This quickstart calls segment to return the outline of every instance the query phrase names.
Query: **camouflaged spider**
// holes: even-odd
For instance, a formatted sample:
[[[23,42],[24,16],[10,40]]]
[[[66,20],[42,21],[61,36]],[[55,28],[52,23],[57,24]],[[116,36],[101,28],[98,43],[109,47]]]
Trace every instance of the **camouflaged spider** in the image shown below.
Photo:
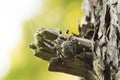
[[[34,41],[35,42],[28,46],[32,49],[35,50],[36,53],[38,53],[42,51],[43,50],[44,52],[45,50],[48,55],[49,51],[51,53],[55,51],[56,52],[56,56],[59,58],[70,58],[75,56],[78,52],[78,44],[76,40],[73,40],[71,37],[73,36],[68,36],[69,30],[67,29],[65,34],[61,34],[63,33],[59,30],[59,31],[56,32],[58,33],[52,33],[56,31],[52,30],[54,31],[47,29],[40,29],[42,30],[38,30],[35,35]],[[48,34],[52,36],[53,38],[54,36],[53,40],[52,38],[48,36]]]
[[[58,58],[64,58],[65,57],[63,51],[62,52],[63,48],[62,46],[61,46],[64,42],[68,40],[68,36],[69,30],[66,30],[66,34],[64,34],[66,35],[62,34],[62,31],[58,32],[60,33],[57,38],[58,39],[54,40],[54,48],[57,54]]]
[[[64,36],[61,31],[60,33],[61,33],[55,41],[55,46],[53,47],[55,47],[58,58],[71,58],[78,54],[78,44],[77,40],[73,40],[71,37],[73,36],[68,36],[69,30],[66,30],[66,34]]]

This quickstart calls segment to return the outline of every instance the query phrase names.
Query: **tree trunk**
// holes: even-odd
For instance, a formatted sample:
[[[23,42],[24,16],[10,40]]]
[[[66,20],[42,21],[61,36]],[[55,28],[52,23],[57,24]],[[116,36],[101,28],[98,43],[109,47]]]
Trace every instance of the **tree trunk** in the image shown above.
[[[50,61],[49,70],[50,71],[62,72],[82,77],[87,80],[120,80],[120,40],[119,42],[120,36],[120,5],[119,0],[84,0],[83,2],[83,6],[84,14],[82,27],[81,28],[79,23],[78,28],[79,34],[74,34],[74,33],[70,36],[66,35],[69,31],[67,29],[66,34],[61,34],[63,33],[59,30],[53,29],[47,29],[43,28],[37,31],[35,35],[35,42],[28,46],[30,47],[30,48],[35,50],[35,55],[45,60]]]

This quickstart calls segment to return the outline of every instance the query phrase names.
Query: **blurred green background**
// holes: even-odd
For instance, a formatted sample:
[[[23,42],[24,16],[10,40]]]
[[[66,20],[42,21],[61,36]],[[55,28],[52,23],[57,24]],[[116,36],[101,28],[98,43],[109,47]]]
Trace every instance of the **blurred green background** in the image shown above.
[[[4,78],[3,80],[74,80],[77,78],[74,76],[62,73],[53,72],[49,72],[48,69],[48,62],[34,56],[34,54],[28,47],[28,46],[32,41],[33,43],[33,34],[37,29],[42,27],[51,28],[60,28],[64,33],[66,29],[69,29],[71,34],[72,32],[77,33],[78,33],[77,28],[77,22],[78,18],[82,19],[82,15],[81,4],[82,0],[42,0],[42,8],[39,10],[37,12],[33,17],[27,20],[25,20],[21,29],[22,33],[21,37],[19,41],[12,50],[11,52],[10,59],[11,64],[11,68],[9,72]]]

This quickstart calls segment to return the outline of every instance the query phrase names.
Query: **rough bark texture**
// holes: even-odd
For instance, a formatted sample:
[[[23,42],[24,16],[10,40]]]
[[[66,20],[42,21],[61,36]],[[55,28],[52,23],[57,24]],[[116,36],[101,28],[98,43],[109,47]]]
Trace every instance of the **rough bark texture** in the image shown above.
[[[69,31],[70,30],[66,30],[66,32],[64,35],[60,30],[54,29],[47,29],[43,28],[37,31],[36,31],[34,43],[30,44],[29,47],[34,50],[35,50],[35,56],[39,57],[45,60],[50,61],[49,67],[49,71],[63,72],[81,77],[84,77],[84,79],[89,80],[120,80],[120,40],[119,42],[120,36],[120,5],[119,0],[84,0],[83,2],[83,6],[84,14],[82,27],[81,28],[79,23],[78,28],[79,34],[73,34],[69,36],[67,35]]]

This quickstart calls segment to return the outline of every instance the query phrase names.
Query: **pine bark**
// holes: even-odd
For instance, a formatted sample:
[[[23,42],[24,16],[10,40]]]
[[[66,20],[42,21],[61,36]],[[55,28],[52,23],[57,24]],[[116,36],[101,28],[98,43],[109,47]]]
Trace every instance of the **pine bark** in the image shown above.
[[[69,36],[67,35],[68,31],[66,31],[66,34],[62,34],[62,32],[58,30],[52,29],[47,29],[43,28],[37,31],[35,35],[35,41],[30,45],[30,48],[34,50],[37,57],[41,58],[50,62],[49,67],[49,71],[63,72],[77,76],[82,77],[86,80],[120,80],[120,5],[119,0],[84,0],[83,3],[83,7],[84,13],[82,26],[81,28],[79,23],[78,28],[79,34],[73,34]]]

